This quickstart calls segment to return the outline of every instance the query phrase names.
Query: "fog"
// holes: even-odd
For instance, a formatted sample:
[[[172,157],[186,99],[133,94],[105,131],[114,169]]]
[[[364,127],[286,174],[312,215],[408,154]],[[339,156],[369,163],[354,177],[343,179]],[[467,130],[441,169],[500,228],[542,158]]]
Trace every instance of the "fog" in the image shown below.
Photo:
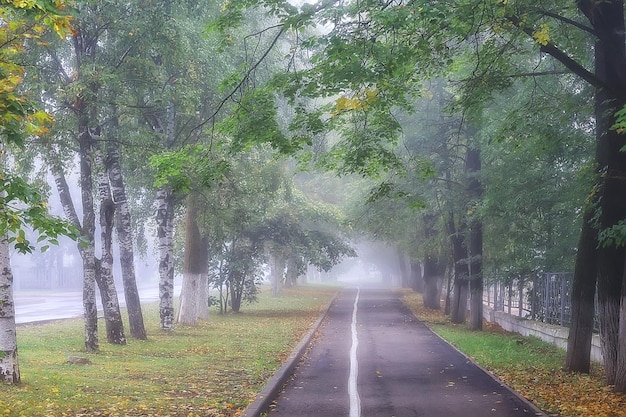
[[[400,265],[400,260],[396,249],[383,242],[369,241],[362,241],[354,245],[358,256],[354,258],[348,258],[333,268],[329,273],[335,278],[338,283],[353,286],[379,288],[387,288],[400,287],[402,283]]]
[[[14,290],[18,296],[20,291],[38,290],[81,290],[83,277],[82,260],[75,241],[65,237],[58,238],[59,245],[55,245],[44,242],[37,244],[37,235],[31,232],[27,234],[35,249],[31,254],[21,254],[14,250],[11,251],[11,263],[14,279]],[[148,246],[144,254],[135,250],[135,263],[136,277],[138,285],[144,287],[153,284],[158,286],[158,270],[153,236],[144,236]],[[59,197],[54,184],[54,180],[50,174],[48,178],[48,184],[51,190],[48,200],[48,207],[50,214],[60,217],[65,218]],[[71,166],[67,179],[78,217],[82,219],[82,205],[75,203],[81,201],[80,190],[77,173],[71,171]],[[114,247],[114,275],[119,288],[121,288],[121,267],[119,261],[118,253]],[[100,238],[95,238],[95,244],[96,256],[100,257]],[[100,237],[100,227],[96,221],[96,237]],[[50,246],[45,252],[40,251],[43,245]],[[147,227],[147,233],[152,233],[151,229]]]

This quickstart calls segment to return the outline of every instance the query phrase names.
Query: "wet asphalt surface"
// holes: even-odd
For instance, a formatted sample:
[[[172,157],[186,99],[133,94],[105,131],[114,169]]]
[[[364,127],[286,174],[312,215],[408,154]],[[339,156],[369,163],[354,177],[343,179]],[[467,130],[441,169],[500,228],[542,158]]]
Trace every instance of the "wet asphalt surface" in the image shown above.
[[[491,376],[433,333],[413,316],[391,290],[359,290],[356,304],[357,289],[347,289],[342,291],[329,311],[310,347],[272,406],[269,416],[310,417],[486,417],[511,417],[545,415]],[[356,338],[358,345],[355,355],[351,355],[351,347]],[[358,376],[350,372],[351,363],[357,364]],[[350,378],[356,381],[356,392],[349,389]],[[357,336],[352,338],[354,321]]]

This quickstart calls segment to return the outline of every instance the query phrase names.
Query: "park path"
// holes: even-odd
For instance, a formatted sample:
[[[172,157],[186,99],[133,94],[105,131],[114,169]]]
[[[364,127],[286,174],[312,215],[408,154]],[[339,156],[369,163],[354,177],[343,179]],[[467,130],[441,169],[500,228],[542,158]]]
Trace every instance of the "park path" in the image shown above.
[[[321,326],[310,348],[272,406],[269,416],[310,417],[484,417],[509,417],[545,415],[492,377],[434,334],[405,307],[394,292],[387,290],[369,290],[345,289],[340,293]]]

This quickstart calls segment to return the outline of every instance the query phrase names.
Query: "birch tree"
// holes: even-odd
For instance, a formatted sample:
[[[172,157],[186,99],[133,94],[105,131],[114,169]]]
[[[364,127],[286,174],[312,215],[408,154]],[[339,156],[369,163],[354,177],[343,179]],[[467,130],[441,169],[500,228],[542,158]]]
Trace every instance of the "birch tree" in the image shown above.
[[[129,324],[131,337],[144,340],[147,336],[136,280],[132,222],[122,170],[118,137],[119,131],[117,108],[111,108],[111,121],[110,126],[111,136],[107,143],[107,155],[105,167],[111,189],[111,197],[115,207],[115,226],[119,243],[120,261],[122,272],[122,280],[124,288],[124,294],[129,320]]]
[[[61,9],[68,6],[63,2],[57,2],[55,7],[42,1],[36,1],[25,5],[12,2],[0,6],[0,36],[3,40],[0,50],[0,134],[2,141],[0,148],[0,380],[7,383],[19,383],[21,378],[18,355],[13,294],[13,277],[10,260],[11,246],[25,254],[35,249],[26,236],[25,227],[29,227],[39,234],[38,242],[47,240],[54,243],[60,234],[76,238],[77,231],[67,224],[48,215],[45,202],[38,190],[22,178],[13,175],[7,166],[10,145],[20,150],[27,136],[45,134],[52,120],[49,115],[35,108],[33,98],[21,94],[18,88],[24,79],[24,69],[21,65],[24,46],[28,39],[38,39],[49,25],[61,38],[71,33],[70,18],[61,14]]]
[[[115,204],[112,198],[106,167],[100,150],[96,150],[96,162],[100,170],[97,175],[98,189],[98,194],[100,198],[100,210],[99,217],[101,236],[101,258],[96,262],[97,267],[96,280],[101,293],[104,314],[106,322],[107,332],[107,339],[109,343],[118,344],[126,344],[124,330],[117,293],[114,281],[113,272],[113,225],[115,213]]]
[[[158,268],[159,274],[159,299],[160,325],[162,330],[171,331],[174,327],[174,255],[173,251],[174,245],[173,241],[174,223],[174,197],[172,192],[165,189],[161,189],[157,192],[156,209],[157,237],[157,244],[159,260]]]
[[[13,276],[10,261],[10,245],[8,241],[8,236],[5,234],[0,240],[0,348],[2,354],[0,358],[0,377],[3,382],[14,383],[19,383],[21,379],[18,359],[17,342],[15,320],[15,309],[13,299]]]

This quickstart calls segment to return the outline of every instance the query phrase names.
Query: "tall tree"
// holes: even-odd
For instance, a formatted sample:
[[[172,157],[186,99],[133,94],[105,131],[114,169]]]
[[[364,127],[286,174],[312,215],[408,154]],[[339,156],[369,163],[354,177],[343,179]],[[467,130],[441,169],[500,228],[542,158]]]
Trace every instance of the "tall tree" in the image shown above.
[[[95,275],[97,283],[101,293],[104,314],[106,322],[107,337],[108,343],[119,344],[126,344],[125,333],[119,306],[119,302],[113,276],[113,225],[115,213],[115,204],[112,199],[106,167],[102,157],[102,153],[99,149],[95,155],[95,160],[100,169],[97,176],[98,188],[98,194],[100,198],[100,209],[99,218],[101,237],[101,258],[96,261],[97,270]]]
[[[468,209],[470,220],[469,225],[467,251],[467,256],[469,267],[470,301],[470,330],[482,330],[483,316],[483,234],[482,219],[479,219],[478,208],[483,197],[483,186],[480,178],[481,162],[480,150],[474,146],[470,147],[468,151],[466,165],[469,178],[468,177],[467,191],[470,201]]]
[[[135,263],[131,215],[130,209],[127,198],[126,188],[122,172],[118,136],[119,128],[117,108],[113,107],[110,112],[111,116],[110,128],[111,134],[107,147],[106,168],[111,189],[111,196],[115,205],[115,225],[119,242],[120,254],[120,261],[122,272],[122,278],[126,308],[128,312],[130,333],[132,337],[139,339],[146,339],[147,335],[144,323],[142,309],[136,282]]]
[[[23,179],[12,174],[6,165],[10,146],[21,148],[27,135],[40,135],[46,133],[51,117],[42,111],[36,111],[33,98],[21,93],[18,87],[24,79],[24,69],[21,64],[24,46],[29,39],[37,39],[49,28],[54,29],[61,38],[71,33],[70,18],[62,14],[61,9],[68,7],[62,0],[53,6],[43,1],[35,1],[27,4],[9,2],[0,6],[0,36],[3,40],[0,50],[0,134],[2,138],[0,149],[0,379],[7,383],[19,383],[21,379],[18,357],[13,290],[13,277],[10,260],[10,249],[12,245],[20,252],[30,252],[35,249],[27,237],[25,230],[27,225],[40,235],[39,241],[47,239],[54,243],[59,235],[76,236],[77,231],[65,223],[48,216],[44,199],[35,187]]]
[[[623,157],[619,150],[623,145],[618,133],[610,130],[616,110],[623,108],[624,26],[623,1],[544,2],[539,7],[535,2],[521,0],[472,2],[458,1],[444,3],[420,1],[411,4],[366,2],[339,8],[326,3],[297,10],[284,3],[272,4],[269,8],[273,14],[288,16],[283,21],[297,29],[311,20],[328,24],[327,31],[305,44],[319,46],[314,64],[294,75],[287,91],[295,97],[308,96],[328,97],[337,93],[336,110],[349,110],[353,115],[367,109],[370,130],[375,119],[378,123],[389,119],[374,117],[374,108],[393,96],[396,105],[403,103],[401,99],[414,92],[419,82],[450,62],[449,58],[471,49],[469,56],[476,69],[462,83],[465,94],[474,102],[489,100],[489,91],[507,89],[515,72],[531,74],[536,72],[532,62],[515,59],[520,53],[535,50],[552,57],[560,66],[556,71],[568,71],[598,90],[596,97],[607,98],[597,113],[598,139],[598,162],[603,175],[595,188],[600,194],[598,217],[601,246],[596,255],[599,261],[598,288],[602,314],[602,329],[608,382],[615,382],[619,352],[619,311],[623,272],[623,249],[602,238],[608,234],[620,234],[624,193],[621,187]],[[385,155],[377,141],[361,139],[357,141],[344,136],[343,146],[348,145],[360,153],[347,153],[343,161],[349,161],[363,167]],[[596,38],[595,56],[596,70],[588,70],[589,54],[584,48],[589,44],[589,34]],[[306,126],[319,126],[321,112],[306,120]],[[242,3],[230,2],[228,12],[237,12]],[[391,135],[379,135],[378,139],[387,140]],[[375,148],[379,157],[371,157]],[[590,25],[582,22],[583,15]]]
[[[198,318],[206,316],[208,295],[207,289],[208,283],[207,279],[208,267],[208,244],[207,239],[202,236],[198,225],[200,214],[196,201],[193,201],[198,197],[191,194],[187,199],[185,221],[185,241],[183,271],[183,282],[181,291],[180,304],[177,322],[186,325],[196,325]]]

